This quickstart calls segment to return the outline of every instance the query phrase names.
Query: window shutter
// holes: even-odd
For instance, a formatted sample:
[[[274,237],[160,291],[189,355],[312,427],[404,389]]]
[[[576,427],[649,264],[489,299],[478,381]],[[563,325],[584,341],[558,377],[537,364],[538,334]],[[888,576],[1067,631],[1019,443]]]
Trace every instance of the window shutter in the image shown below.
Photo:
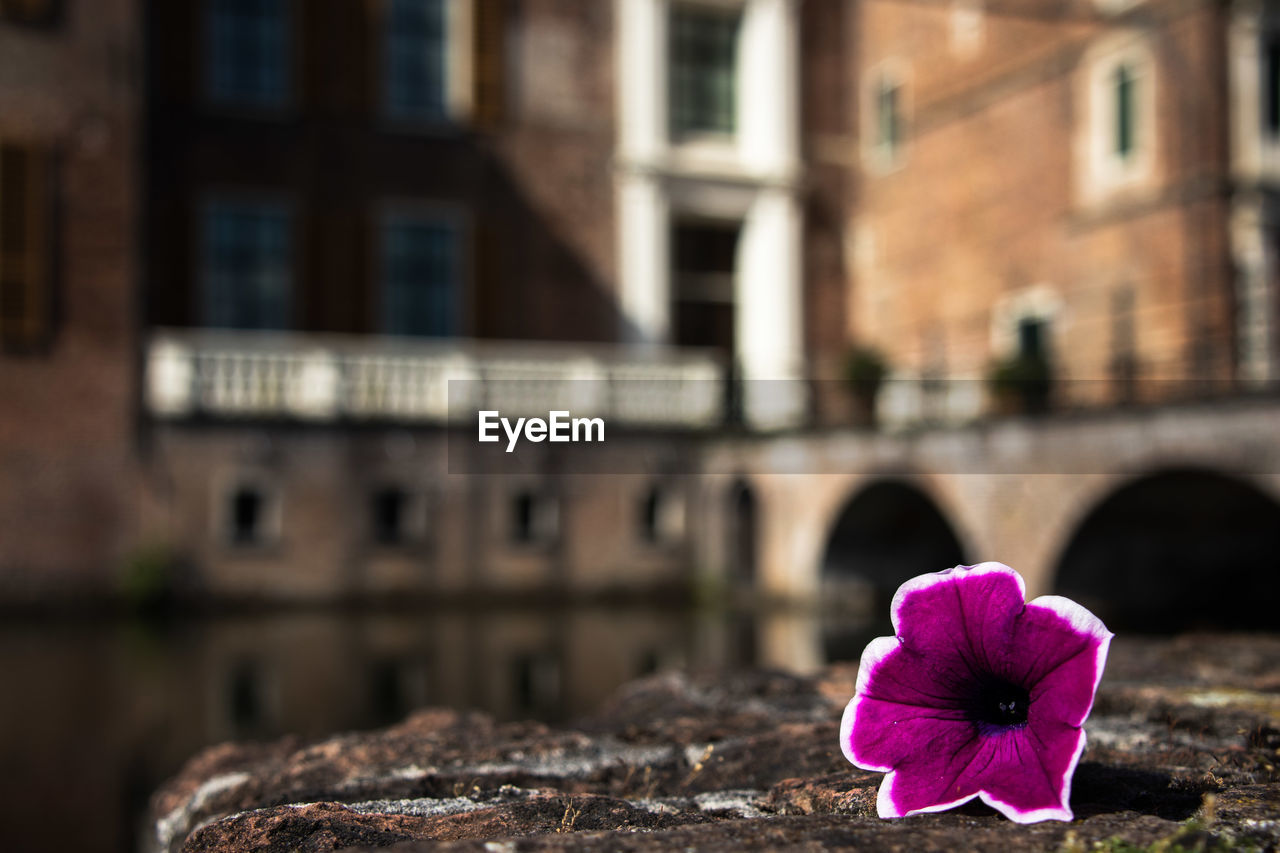
[[[38,347],[47,342],[51,328],[51,277],[50,224],[51,203],[49,187],[50,159],[47,153],[34,147],[6,144],[0,146],[0,346],[7,350],[26,350]]]
[[[504,107],[505,53],[507,6],[506,0],[474,0],[474,114],[475,124],[482,128],[491,128],[498,124],[501,119]]]

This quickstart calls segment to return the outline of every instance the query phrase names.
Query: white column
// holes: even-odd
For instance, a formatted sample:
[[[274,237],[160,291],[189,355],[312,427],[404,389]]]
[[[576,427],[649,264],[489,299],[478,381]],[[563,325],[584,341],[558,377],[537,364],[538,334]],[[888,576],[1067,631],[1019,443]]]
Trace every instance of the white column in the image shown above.
[[[624,339],[636,343],[663,343],[668,341],[670,322],[669,216],[665,196],[656,177],[650,173],[628,172],[618,177],[618,229],[620,296]]]
[[[739,118],[738,148],[743,167],[757,175],[789,179],[794,175],[798,164],[798,121],[797,14],[795,0],[748,0],[744,10],[738,65],[737,109]]]
[[[629,164],[640,163],[651,164],[665,151],[667,132],[666,122],[667,100],[665,65],[666,47],[666,0],[615,0],[617,71],[617,95],[619,107],[618,148],[620,159]]]
[[[667,103],[665,70],[666,0],[616,0],[615,7],[617,59],[618,139],[617,228],[619,294],[624,340],[648,344],[666,342],[670,333],[670,279],[668,245],[668,202],[654,167],[666,149],[666,121]]]
[[[790,188],[762,187],[748,212],[739,242],[736,328],[737,354],[746,383],[744,404],[749,422],[761,428],[783,427],[798,422],[804,415],[807,395],[801,379],[804,375],[804,356],[802,334],[802,299],[801,214],[798,202]],[[791,380],[755,383],[750,380]]]

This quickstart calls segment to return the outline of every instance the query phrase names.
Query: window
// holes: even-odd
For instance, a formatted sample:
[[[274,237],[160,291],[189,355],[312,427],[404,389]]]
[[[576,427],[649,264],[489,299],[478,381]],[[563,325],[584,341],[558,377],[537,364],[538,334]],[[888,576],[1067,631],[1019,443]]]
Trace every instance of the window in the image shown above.
[[[0,144],[0,344],[6,351],[23,351],[37,348],[47,343],[52,332],[52,239],[51,158],[47,153],[35,147]]]
[[[1158,131],[1156,103],[1158,72],[1155,53],[1148,37],[1125,32],[1105,34],[1085,52],[1080,65],[1081,118],[1080,143],[1076,147],[1078,200],[1087,206],[1109,203],[1113,200],[1155,190],[1160,178],[1158,163]]]
[[[691,7],[675,7],[672,12],[670,24],[670,122],[672,134],[677,137],[701,134],[732,135],[736,128],[736,71],[740,14],[731,10]]]
[[[888,158],[895,158],[900,148],[902,138],[901,117],[901,86],[887,79],[880,79],[875,95],[876,139],[878,149]]]
[[[1133,71],[1127,64],[1120,64],[1114,72],[1115,111],[1115,126],[1114,150],[1117,157],[1128,160],[1135,148],[1134,138],[1136,121],[1135,110],[1135,90],[1136,82]]]
[[[398,487],[381,488],[373,494],[371,502],[371,523],[373,538],[378,544],[391,546],[404,544],[414,539],[417,532],[416,516],[413,497],[406,491]]]
[[[553,498],[528,491],[522,491],[514,495],[511,506],[511,540],[518,544],[530,544],[553,542],[559,534],[559,517],[558,506]]]
[[[674,272],[672,317],[673,325],[673,343],[679,346],[714,348],[731,357],[735,351],[735,270],[740,227],[738,223],[686,221],[678,223],[673,227],[672,243]]]
[[[248,329],[281,329],[289,327],[292,281],[292,223],[289,211],[280,205],[245,202],[219,201],[208,205],[205,212],[203,272],[204,318],[206,324],[214,327]]]
[[[1018,321],[1018,353],[1021,358],[1027,359],[1044,360],[1047,355],[1045,341],[1045,336],[1047,320],[1039,317],[1025,316]]]
[[[208,95],[217,102],[260,108],[279,108],[287,101],[291,84],[289,0],[209,0],[207,30],[208,37],[207,74]]]
[[[0,20],[23,26],[36,27],[53,27],[59,22],[63,5],[61,0],[0,0]]]
[[[273,544],[278,540],[280,525],[280,504],[278,495],[255,479],[238,482],[221,495],[222,505],[220,524],[222,537],[227,544],[237,547],[249,547]]]
[[[447,97],[446,5],[444,0],[389,0],[384,25],[384,105],[387,115],[396,119],[439,121],[446,117]]]
[[[265,497],[255,489],[244,487],[235,490],[230,499],[230,539],[237,544],[252,544],[263,539]]]
[[[664,544],[678,541],[683,534],[684,526],[684,508],[679,496],[672,488],[656,485],[645,493],[640,503],[640,530],[642,541],[653,544]]]
[[[387,334],[440,337],[457,335],[459,331],[458,281],[459,277],[458,227],[438,217],[395,214],[385,220],[382,233],[382,285],[381,328]]]

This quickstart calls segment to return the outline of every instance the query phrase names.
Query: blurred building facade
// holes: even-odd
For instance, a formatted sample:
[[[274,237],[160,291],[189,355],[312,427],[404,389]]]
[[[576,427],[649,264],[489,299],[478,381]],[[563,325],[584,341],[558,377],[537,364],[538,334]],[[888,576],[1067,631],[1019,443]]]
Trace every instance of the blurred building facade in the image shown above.
[[[27,598],[53,589],[68,592],[101,584],[105,561],[125,552],[137,535],[136,396],[139,384],[138,227],[143,175],[139,163],[141,109],[140,8],[131,0],[85,3],[28,1],[0,3],[0,393],[6,410],[0,430],[0,559],[5,597]]]
[[[336,597],[687,587],[700,570],[790,554],[732,525],[772,510],[747,480],[697,478],[724,424],[706,408],[730,399],[747,437],[848,420],[839,378],[851,345],[875,351],[891,378],[877,404],[885,422],[974,421],[1002,405],[993,376],[1054,383],[1053,405],[1103,405],[1186,394],[1179,380],[1213,381],[1228,390],[1274,379],[1277,368],[1276,236],[1271,179],[1280,69],[1269,3],[1105,0],[906,2],[902,0],[215,0],[103,4],[3,2],[0,141],[6,145],[4,274],[8,324],[0,378],[16,402],[4,448],[10,475],[37,488],[6,491],[0,555],[6,591],[54,587],[78,571],[78,587],[108,590],[157,561],[182,566],[180,585],[216,597],[324,600]],[[550,447],[503,477],[471,477],[450,465],[450,418],[449,379],[492,401],[509,392],[530,405],[571,384],[601,388],[617,454],[653,453],[645,473],[577,478]],[[615,402],[630,380],[671,384],[664,415],[638,415]],[[85,386],[71,418],[63,389]],[[929,379],[943,379],[940,404],[928,403]]]
[[[1272,4],[1146,2],[958,3],[859,3],[858,41],[861,175],[855,231],[851,336],[879,347],[905,376],[985,379],[1000,370],[1043,359],[1062,386],[1060,403],[1093,405],[1185,395],[1212,381],[1267,382],[1277,373],[1276,233],[1268,152],[1276,145],[1277,74]],[[943,406],[964,417],[979,411],[983,399],[959,394]]]

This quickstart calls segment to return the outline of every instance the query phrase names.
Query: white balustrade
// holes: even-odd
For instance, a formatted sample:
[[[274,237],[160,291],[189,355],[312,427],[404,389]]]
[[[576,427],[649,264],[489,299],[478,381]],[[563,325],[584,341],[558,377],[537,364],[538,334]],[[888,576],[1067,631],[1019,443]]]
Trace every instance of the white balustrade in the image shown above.
[[[477,408],[495,409],[507,416],[544,416],[551,410],[569,411],[576,417],[601,417],[621,425],[692,428],[713,427],[720,421],[725,393],[723,367],[715,357],[699,351],[637,351],[600,345],[464,341],[411,342],[379,338],[330,338],[297,334],[203,330],[175,330],[156,333],[147,353],[146,400],[150,413],[157,418],[287,419],[324,422],[337,420],[442,423],[472,418]]]

